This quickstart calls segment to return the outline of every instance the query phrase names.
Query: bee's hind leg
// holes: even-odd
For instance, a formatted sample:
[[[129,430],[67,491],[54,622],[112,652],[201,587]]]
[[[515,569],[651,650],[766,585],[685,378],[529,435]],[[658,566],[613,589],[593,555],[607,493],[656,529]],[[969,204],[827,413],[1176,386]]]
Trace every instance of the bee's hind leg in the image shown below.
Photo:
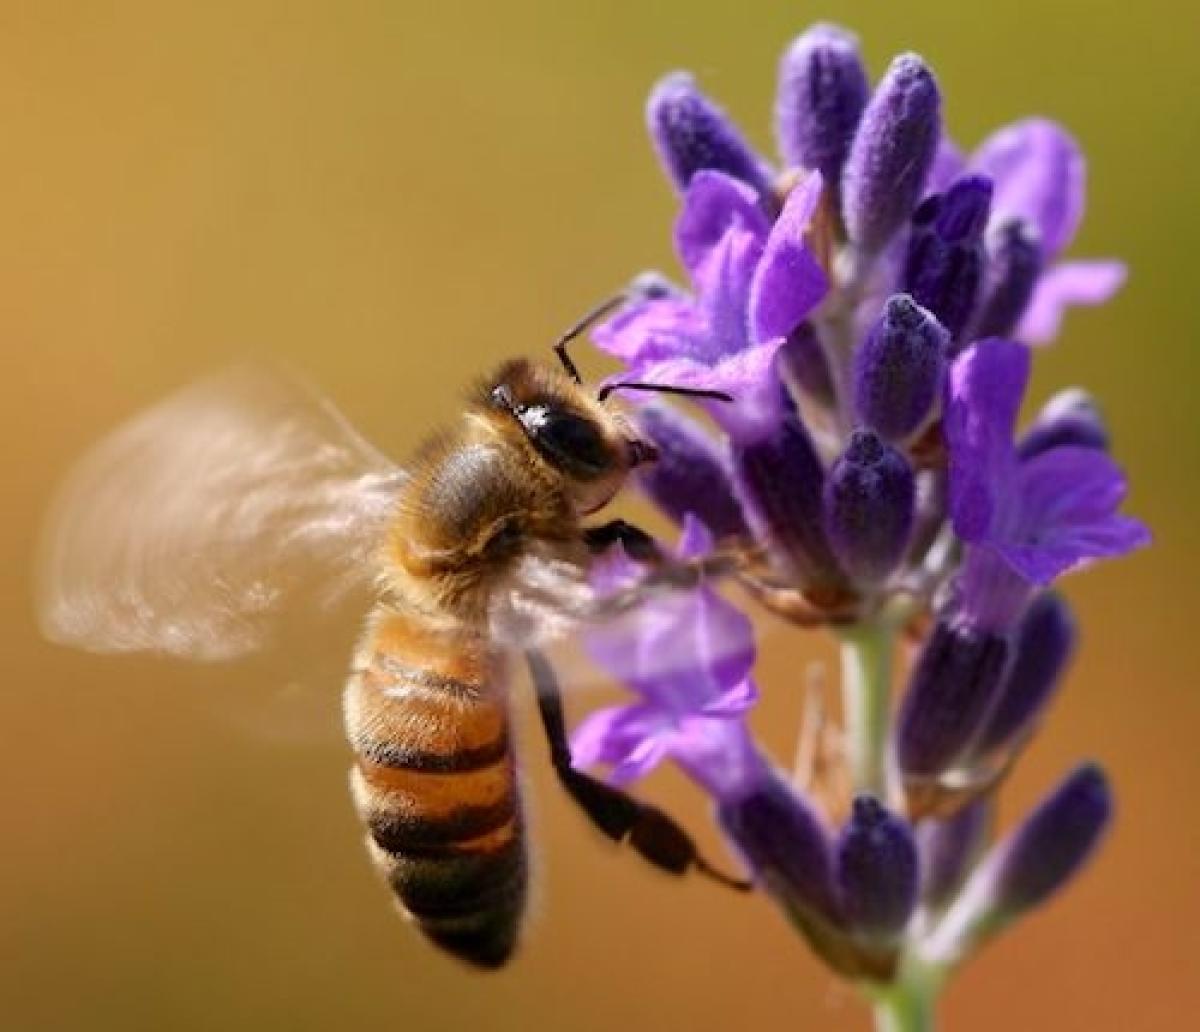
[[[669,873],[681,876],[692,869],[727,887],[741,891],[752,889],[752,883],[724,874],[700,856],[692,839],[680,825],[661,810],[573,767],[558,680],[544,654],[530,650],[526,655],[537,693],[539,709],[549,742],[552,764],[563,787],[594,824],[614,842],[628,842],[646,861]]]

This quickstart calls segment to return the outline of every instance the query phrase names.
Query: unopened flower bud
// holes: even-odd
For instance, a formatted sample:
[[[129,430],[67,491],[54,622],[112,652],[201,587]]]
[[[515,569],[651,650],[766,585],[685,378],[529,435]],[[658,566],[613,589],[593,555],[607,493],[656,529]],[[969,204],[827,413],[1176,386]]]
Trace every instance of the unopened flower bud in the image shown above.
[[[853,932],[879,943],[890,944],[900,937],[916,906],[918,885],[918,855],[913,833],[906,822],[890,813],[873,797],[864,795],[855,799],[851,816],[839,837],[835,852],[836,877],[845,918]]]
[[[917,301],[933,313],[954,340],[964,330],[974,310],[983,274],[984,261],[982,237],[987,221],[992,193],[992,182],[985,177],[969,176],[956,181],[944,194],[926,198],[914,214],[912,231],[902,279],[905,287]]]
[[[940,393],[949,336],[934,316],[907,295],[900,294],[889,298],[880,317],[854,354],[854,401],[858,418],[886,439],[896,441],[904,439],[918,429],[929,415]]]
[[[724,112],[702,94],[690,74],[678,72],[664,77],[652,91],[647,104],[647,123],[653,143],[665,169],[677,188],[682,192],[696,173],[705,170],[720,171],[746,183],[765,196],[771,189],[771,172],[753,151]]]
[[[1018,444],[1018,455],[1025,460],[1056,447],[1065,446],[1094,448],[1107,451],[1110,443],[1108,430],[1099,409],[1091,395],[1078,387],[1059,391],[1049,400]]]
[[[681,525],[687,512],[693,513],[717,539],[747,534],[747,527],[733,492],[727,461],[712,438],[694,421],[679,411],[666,405],[652,403],[642,408],[636,417],[639,428],[658,450],[658,460],[639,468],[635,475],[638,484],[658,507]]]
[[[1106,776],[1097,765],[1086,764],[1076,769],[982,862],[925,944],[925,956],[936,964],[955,964],[1022,914],[1048,900],[1077,874],[1096,848],[1112,817],[1113,803]]]
[[[824,490],[825,522],[830,543],[841,567],[857,581],[873,584],[883,581],[896,568],[904,554],[912,531],[915,501],[914,475],[905,457],[869,430],[858,430],[853,433],[849,446],[831,468]]]
[[[939,619],[917,660],[901,705],[896,730],[896,753],[902,772],[908,776],[936,776],[950,768],[969,743],[993,701],[1003,675],[1008,649],[1004,636]]]
[[[1001,913],[1014,915],[1043,903],[1072,877],[1088,858],[1112,815],[1111,792],[1104,772],[1093,763],[1075,769],[1025,820],[999,848],[992,876],[994,904]]]
[[[986,264],[983,283],[970,335],[972,339],[1011,336],[1030,302],[1037,280],[1043,269],[1042,249],[1035,228],[1024,218],[1010,218],[1002,221],[988,231],[985,242]]]
[[[977,740],[973,745],[973,751],[981,755],[1016,740],[1028,730],[1044,710],[1059,683],[1072,654],[1076,636],[1075,623],[1065,602],[1054,593],[1046,593],[1035,599],[1023,615],[1010,648],[1012,657],[994,705]]]
[[[835,192],[856,130],[869,96],[870,88],[859,52],[857,39],[852,33],[833,25],[817,24],[796,39],[784,54],[780,64],[779,83],[775,112],[775,128],[780,152],[788,166],[819,170]]]
[[[790,906],[828,918],[835,913],[832,849],[826,827],[808,803],[777,776],[771,775],[756,790],[743,798],[719,803],[716,814],[719,824],[747,865],[771,892]]]
[[[862,254],[877,255],[908,219],[920,197],[937,149],[941,125],[939,88],[932,73],[919,56],[907,54],[896,57],[870,100],[860,122],[848,156],[842,179],[843,214],[849,238]]]
[[[826,585],[841,578],[825,532],[822,499],[825,474],[819,457],[806,430],[797,413],[788,411],[773,433],[764,438],[746,443],[733,439],[733,474],[735,494],[756,538],[767,543],[773,559],[805,586]]]

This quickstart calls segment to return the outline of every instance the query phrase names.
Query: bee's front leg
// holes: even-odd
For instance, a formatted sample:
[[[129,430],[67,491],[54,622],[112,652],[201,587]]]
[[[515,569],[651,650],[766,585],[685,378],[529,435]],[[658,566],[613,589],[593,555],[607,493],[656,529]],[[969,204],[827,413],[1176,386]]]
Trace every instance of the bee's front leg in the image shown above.
[[[554,671],[543,654],[530,650],[526,655],[537,692],[540,713],[549,742],[552,764],[561,784],[597,828],[616,843],[627,841],[645,860],[662,870],[678,876],[694,870],[730,888],[747,892],[753,884],[723,873],[700,856],[691,837],[675,820],[656,807],[639,801],[629,794],[573,767],[559,686]]]

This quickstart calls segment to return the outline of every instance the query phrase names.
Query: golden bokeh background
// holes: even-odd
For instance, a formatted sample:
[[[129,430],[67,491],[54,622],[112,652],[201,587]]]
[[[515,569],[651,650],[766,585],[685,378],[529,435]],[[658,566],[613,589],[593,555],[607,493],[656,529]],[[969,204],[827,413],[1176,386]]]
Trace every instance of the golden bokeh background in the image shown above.
[[[1003,797],[1009,821],[1080,756],[1100,757],[1118,785],[1120,822],[1098,861],[1071,891],[971,964],[948,991],[943,1010],[949,1029],[1177,1029],[1200,1007],[1197,634],[1190,622],[1199,612],[1196,254],[1200,253],[1198,15],[1177,2],[841,5],[681,3],[255,3],[6,3],[0,6],[0,326],[5,447],[1,557],[5,678],[0,689],[0,1027],[7,1032],[409,1029],[432,1030],[866,1029],[860,1002],[819,967],[771,908],[694,884],[671,884],[601,844],[545,777],[541,743],[527,743],[544,875],[524,953],[500,976],[472,976],[427,948],[395,918],[363,855],[345,791],[336,676],[291,689],[260,666],[197,669],[149,659],[90,658],[41,643],[33,621],[28,577],[38,521],[58,477],[90,442],[134,410],[204,372],[245,354],[280,357],[321,385],[371,438],[400,456],[452,409],[459,384],[502,355],[538,350],[593,300],[643,266],[673,267],[668,230],[674,207],[642,134],[642,97],[661,72],[693,68],[765,148],[777,53],[808,21],[833,16],[858,30],[875,74],[896,50],[920,49],[939,71],[955,136],[973,144],[993,126],[1034,111],[1062,119],[1091,156],[1090,207],[1076,254],[1125,256],[1134,272],[1127,290],[1106,311],[1074,313],[1058,346],[1039,357],[1035,393],[1081,381],[1100,393],[1135,483],[1131,507],[1156,528],[1155,549],[1068,583],[1087,635],[1068,688]],[[828,653],[818,638],[771,641],[760,726],[783,756],[792,748],[801,661]],[[680,778],[665,774],[646,788],[702,828],[706,807]]]

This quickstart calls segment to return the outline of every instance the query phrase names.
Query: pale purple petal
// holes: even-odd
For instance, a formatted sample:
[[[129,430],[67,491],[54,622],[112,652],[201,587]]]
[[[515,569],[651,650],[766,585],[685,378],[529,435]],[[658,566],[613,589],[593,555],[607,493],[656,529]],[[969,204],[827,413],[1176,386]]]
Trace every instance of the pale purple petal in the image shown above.
[[[948,380],[944,420],[945,434],[950,453],[950,510],[956,532],[966,541],[983,541],[993,529],[994,516],[1003,492],[1011,489],[1010,479],[1015,462],[1013,441],[1016,419],[1030,373],[1030,351],[1022,345],[995,338],[974,344],[953,363]]]
[[[684,265],[694,278],[730,228],[736,226],[765,240],[769,231],[769,224],[760,206],[758,193],[745,183],[721,172],[703,171],[696,174],[687,188],[682,210],[675,225],[676,249]]]
[[[619,359],[633,373],[646,363],[679,356],[701,353],[707,346],[708,330],[704,315],[691,298],[665,298],[645,301],[630,305],[591,330],[591,338],[599,349]]]
[[[707,322],[708,339],[696,356],[708,362],[745,350],[751,344],[748,307],[751,282],[762,255],[764,240],[751,231],[734,226],[729,228],[704,262],[693,274],[699,305]]]
[[[719,802],[743,797],[767,775],[768,767],[742,720],[703,716],[685,718],[679,722],[677,734],[670,740],[668,747],[671,754],[695,781],[701,784]]]
[[[760,342],[789,335],[824,296],[830,284],[805,239],[822,192],[822,177],[816,172],[810,174],[790,192],[781,214],[772,228],[750,288],[750,320],[753,339]]]
[[[1027,218],[1038,228],[1044,252],[1048,259],[1057,256],[1073,239],[1083,213],[1085,189],[1085,162],[1077,143],[1062,127],[1047,119],[1031,118],[1000,129],[985,141],[972,157],[972,170],[991,176],[995,184],[993,211],[997,217],[1018,216]]]
[[[1045,586],[1063,573],[1095,559],[1121,555],[1149,542],[1149,533],[1140,522],[1116,513],[1127,492],[1124,473],[1108,455],[1094,448],[1060,447],[1040,454],[1021,465],[1012,490],[1020,497],[1020,514],[1015,532],[994,543],[997,552],[1027,580]]]
[[[756,439],[770,432],[781,417],[784,394],[777,367],[778,353],[786,341],[777,339],[756,345],[708,364],[690,359],[677,359],[649,365],[641,374],[658,382],[723,391],[734,397],[732,402],[710,401],[702,404],[724,430],[742,440]]]
[[[1049,269],[1039,278],[1028,307],[1015,334],[1020,340],[1033,344],[1044,344],[1054,339],[1058,334],[1061,322],[1067,308],[1077,305],[1096,305],[1106,302],[1120,290],[1127,277],[1127,268],[1124,263],[1114,260],[1063,261]]]
[[[926,195],[942,192],[966,172],[967,163],[962,151],[948,136],[942,134],[930,170],[927,176],[924,191]]]
[[[571,735],[572,762],[582,768],[603,764],[613,767],[611,778],[615,783],[627,783],[647,773],[660,763],[667,751],[666,739],[672,730],[668,721],[652,707],[643,705],[603,708],[590,714]]]

